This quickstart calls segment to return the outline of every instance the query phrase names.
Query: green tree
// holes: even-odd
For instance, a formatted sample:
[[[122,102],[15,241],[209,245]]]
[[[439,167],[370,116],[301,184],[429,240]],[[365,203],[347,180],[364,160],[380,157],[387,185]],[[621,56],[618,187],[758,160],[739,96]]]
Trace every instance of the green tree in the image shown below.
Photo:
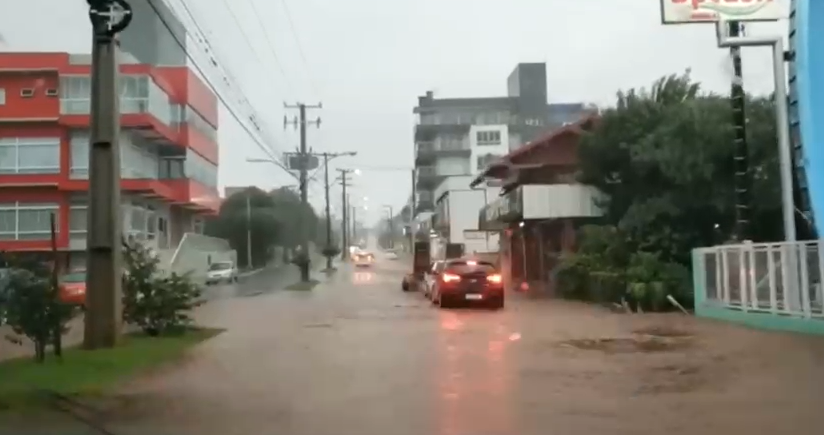
[[[562,291],[571,296],[615,301],[617,297],[635,300],[636,305],[654,309],[662,308],[662,293],[674,294],[682,303],[689,304],[689,282],[686,268],[690,266],[690,252],[694,247],[715,245],[731,239],[735,230],[734,151],[731,106],[728,98],[702,91],[687,73],[660,78],[649,89],[633,89],[618,93],[615,106],[604,111],[596,127],[583,135],[578,149],[580,166],[579,182],[599,188],[606,196],[601,230],[590,228],[581,232],[579,252],[564,258],[558,274]],[[777,142],[772,98],[747,96],[748,141],[752,174],[752,195],[749,237],[756,241],[777,240],[782,232]],[[588,294],[598,288],[598,297]]]
[[[288,188],[273,189],[269,194],[275,204],[275,215],[282,229],[277,245],[292,249],[298,247],[305,236],[311,241],[317,241],[319,236],[325,237],[325,227],[320,231],[319,219],[314,210],[311,206],[302,204],[299,194]]]
[[[288,228],[279,217],[277,209],[278,205],[268,193],[256,188],[250,188],[231,196],[224,201],[217,217],[208,222],[205,231],[208,235],[228,240],[232,248],[238,252],[238,261],[240,266],[262,266],[271,258],[271,250],[277,242],[279,230]],[[251,249],[254,265],[247,265],[247,245],[249,238],[248,229],[251,228]]]
[[[193,321],[189,314],[201,303],[201,289],[189,279],[188,275],[180,275],[173,273],[167,277],[160,273],[159,260],[149,249],[138,243],[134,244],[123,244],[124,264],[127,272],[123,276],[123,318],[125,322],[139,327],[150,337],[183,332]]]

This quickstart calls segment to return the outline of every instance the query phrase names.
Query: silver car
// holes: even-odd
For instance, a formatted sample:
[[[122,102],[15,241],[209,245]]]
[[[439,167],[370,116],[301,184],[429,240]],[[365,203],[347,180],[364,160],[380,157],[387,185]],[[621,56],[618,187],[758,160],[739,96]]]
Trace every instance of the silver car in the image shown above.
[[[224,261],[222,262],[216,262],[211,264],[207,272],[206,283],[208,285],[223,282],[230,283],[238,281],[239,277],[238,269],[234,263],[230,261]]]

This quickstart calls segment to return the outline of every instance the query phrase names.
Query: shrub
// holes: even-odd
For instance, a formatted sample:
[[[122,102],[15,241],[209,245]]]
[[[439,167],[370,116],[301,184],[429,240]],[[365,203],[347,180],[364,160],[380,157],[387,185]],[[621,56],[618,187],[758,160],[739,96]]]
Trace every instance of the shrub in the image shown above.
[[[44,362],[46,346],[50,344],[56,344],[62,334],[68,331],[67,324],[76,313],[76,307],[60,302],[57,289],[53,284],[47,268],[40,267],[31,269],[11,268],[6,289],[6,301],[5,314],[7,323],[11,326],[15,333],[26,336],[35,344],[35,359],[39,362]]]
[[[172,274],[164,277],[159,270],[159,259],[147,248],[139,244],[124,244],[124,262],[127,270],[123,278],[123,317],[125,322],[139,326],[147,335],[155,336],[184,331],[193,322],[189,312],[201,303],[201,289],[186,275]]]
[[[339,247],[335,246],[328,246],[324,248],[323,247],[322,254],[324,257],[335,257],[341,254],[341,250]]]

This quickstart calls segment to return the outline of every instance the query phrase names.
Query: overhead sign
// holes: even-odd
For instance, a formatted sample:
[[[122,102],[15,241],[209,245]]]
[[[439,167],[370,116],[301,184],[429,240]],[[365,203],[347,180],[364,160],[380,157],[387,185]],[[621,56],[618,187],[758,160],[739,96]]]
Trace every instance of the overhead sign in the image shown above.
[[[284,153],[284,160],[289,170],[293,170],[297,171],[302,170],[312,170],[319,167],[319,159],[317,156],[306,154],[305,156],[298,153]]]
[[[478,230],[463,230],[464,240],[485,240],[488,235],[488,231]]]
[[[722,21],[776,21],[785,17],[786,13],[783,9],[780,1],[776,0],[661,0],[661,9],[662,23],[667,24],[707,23]]]

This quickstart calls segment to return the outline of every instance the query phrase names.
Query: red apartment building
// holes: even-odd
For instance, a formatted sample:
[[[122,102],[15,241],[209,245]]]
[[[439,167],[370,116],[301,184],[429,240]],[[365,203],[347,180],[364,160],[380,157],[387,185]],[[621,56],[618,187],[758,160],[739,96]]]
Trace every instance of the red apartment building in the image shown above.
[[[50,249],[50,215],[55,214],[57,229],[57,248],[66,253],[65,262],[77,266],[85,264],[90,106],[90,56],[61,53],[0,53],[0,251],[45,251]],[[187,66],[158,67],[139,63],[127,52],[121,56],[120,103],[122,132],[119,141],[121,152],[121,184],[124,233],[163,249],[175,248],[185,232],[202,232],[203,217],[217,213],[220,201],[217,188],[218,149],[218,108],[216,96]]]

